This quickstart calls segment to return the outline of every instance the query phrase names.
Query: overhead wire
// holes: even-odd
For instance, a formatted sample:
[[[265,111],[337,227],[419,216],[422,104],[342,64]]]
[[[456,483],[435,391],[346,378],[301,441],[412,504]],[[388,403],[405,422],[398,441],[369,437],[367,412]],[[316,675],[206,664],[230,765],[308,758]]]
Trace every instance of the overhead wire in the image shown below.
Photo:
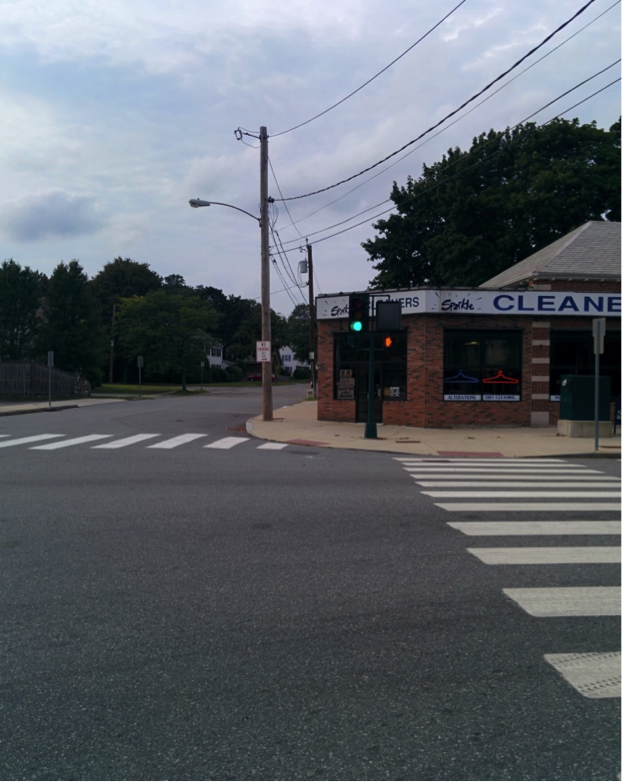
[[[360,222],[329,235],[315,240],[314,245],[318,244],[322,242],[366,224],[396,209],[397,205],[394,206],[379,213]],[[611,82],[575,104],[565,109],[539,126],[542,127],[559,118],[568,112],[581,105],[615,84],[621,82],[621,76]],[[480,164],[477,160],[475,163],[450,177],[429,187],[422,193],[411,196],[403,200],[400,205],[404,204],[417,197],[424,195],[460,175],[471,168]],[[539,111],[544,109],[546,107],[542,107]],[[496,151],[491,154],[497,154]]]
[[[578,35],[619,4],[622,0],[615,0],[615,2],[592,20],[526,68],[518,73],[481,101],[453,121],[393,162],[339,197],[325,204],[309,214],[297,219],[297,223],[304,221],[320,212],[351,194],[395,166],[434,139],[459,122],[531,69],[555,52]],[[288,228],[293,224],[301,239],[303,237],[287,209],[291,222],[280,230]],[[282,193],[279,187],[279,192],[282,198]],[[354,215],[352,220],[358,215]]]
[[[396,63],[426,38],[448,18],[461,6],[467,1],[462,0],[456,6],[414,43],[403,52],[396,58],[362,85],[328,108],[307,120],[284,131],[279,132],[275,134],[271,134],[271,139],[293,131],[310,123],[329,112],[346,101],[372,82]]]
[[[503,78],[515,69],[556,35],[593,4],[596,0],[590,0],[575,13],[575,14],[559,26],[509,68],[494,79],[487,85],[438,122],[394,152],[354,175],[326,187],[304,194],[280,200],[287,201],[297,200],[328,191],[348,182],[372,170],[409,147],[434,130],[479,97]]]
[[[621,62],[620,58],[618,60],[589,77],[563,93],[528,116],[512,127],[511,130],[515,129],[519,125],[527,121],[546,108],[603,73]],[[392,199],[388,198],[344,220],[314,232],[307,234],[307,237],[323,233],[328,230],[345,224],[358,217],[391,201]],[[286,245],[293,244],[299,240],[293,239],[285,242]],[[453,163],[442,170],[445,171],[457,163]]]

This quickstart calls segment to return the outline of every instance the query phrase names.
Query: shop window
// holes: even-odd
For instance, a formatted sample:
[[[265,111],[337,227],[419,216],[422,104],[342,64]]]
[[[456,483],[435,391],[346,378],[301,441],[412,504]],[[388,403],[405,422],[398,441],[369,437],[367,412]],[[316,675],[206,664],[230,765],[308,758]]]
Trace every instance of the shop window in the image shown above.
[[[447,401],[521,401],[522,342],[522,332],[518,331],[459,331],[446,329],[445,334],[444,347],[443,397]]]
[[[551,401],[560,401],[561,376],[566,375],[593,375],[595,371],[594,343],[591,331],[565,330],[551,330],[550,396]],[[600,375],[611,377],[611,393],[613,399],[620,394],[620,378],[621,364],[620,359],[621,339],[619,330],[605,333],[604,352],[600,357]]]
[[[384,401],[405,401],[407,397],[407,335],[405,331],[391,333],[385,332],[376,333],[374,339],[374,367]],[[369,337],[339,333],[334,336],[334,391],[333,395],[335,399],[354,399],[355,391],[367,388],[369,364]]]

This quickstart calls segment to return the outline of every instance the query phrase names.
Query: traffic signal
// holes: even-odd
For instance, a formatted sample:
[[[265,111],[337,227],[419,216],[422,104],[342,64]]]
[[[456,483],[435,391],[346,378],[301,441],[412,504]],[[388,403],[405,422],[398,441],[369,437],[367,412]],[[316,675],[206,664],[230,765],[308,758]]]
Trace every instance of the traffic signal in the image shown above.
[[[355,333],[359,333],[368,331],[369,313],[369,294],[363,293],[358,293],[354,294],[350,294],[349,301],[349,329]]]
[[[394,339],[390,336],[386,336],[384,339],[384,344],[385,348],[389,348],[393,345]]]

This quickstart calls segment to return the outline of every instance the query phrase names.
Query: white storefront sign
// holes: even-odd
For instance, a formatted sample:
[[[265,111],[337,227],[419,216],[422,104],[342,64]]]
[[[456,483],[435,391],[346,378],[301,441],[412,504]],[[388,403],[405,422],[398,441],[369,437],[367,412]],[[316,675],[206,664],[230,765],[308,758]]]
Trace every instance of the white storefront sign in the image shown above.
[[[535,291],[508,292],[479,290],[432,290],[424,289],[409,291],[388,291],[378,295],[377,300],[401,301],[403,315],[435,313],[480,314],[489,315],[498,314],[550,316],[561,315],[590,316],[619,316],[621,312],[621,294],[603,293],[550,292]],[[317,318],[322,320],[348,317],[349,299],[347,295],[317,297]]]

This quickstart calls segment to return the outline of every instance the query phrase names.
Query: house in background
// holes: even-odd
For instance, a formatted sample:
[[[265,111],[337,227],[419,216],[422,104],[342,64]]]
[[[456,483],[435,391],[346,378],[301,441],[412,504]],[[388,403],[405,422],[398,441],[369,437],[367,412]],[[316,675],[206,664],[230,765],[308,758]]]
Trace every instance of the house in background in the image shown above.
[[[285,346],[279,349],[279,354],[282,367],[288,375],[292,376],[297,368],[303,368],[311,370],[308,362],[303,362],[299,361],[295,358],[292,348]]]
[[[206,349],[206,357],[208,358],[210,367],[217,367],[221,369],[225,369],[232,364],[231,362],[224,360],[223,355],[224,346],[220,342],[216,342]]]

